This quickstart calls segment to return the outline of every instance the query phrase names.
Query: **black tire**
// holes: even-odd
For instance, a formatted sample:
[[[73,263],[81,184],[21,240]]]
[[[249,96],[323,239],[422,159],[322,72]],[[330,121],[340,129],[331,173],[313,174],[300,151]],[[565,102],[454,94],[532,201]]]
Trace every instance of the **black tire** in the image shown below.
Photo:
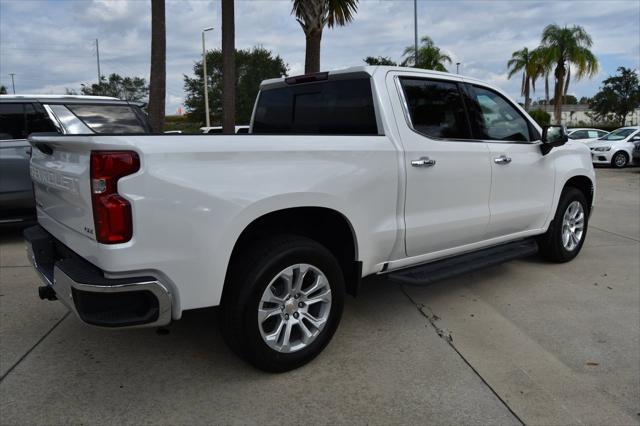
[[[617,168],[623,168],[627,166],[629,162],[629,157],[627,153],[623,151],[618,151],[612,156],[611,165],[612,167]]]
[[[589,212],[589,207],[585,195],[579,189],[572,187],[566,187],[561,195],[554,218],[547,232],[538,238],[540,253],[543,257],[551,261],[560,263],[569,261],[576,257],[580,251],[586,238],[588,228]],[[566,249],[562,241],[563,225],[563,218],[570,204],[575,201],[579,202],[582,206],[584,214],[584,229],[580,240],[576,247],[571,250]]]
[[[329,250],[315,241],[302,236],[284,235],[261,241],[239,253],[230,267],[229,275],[225,283],[225,289],[222,302],[222,330],[225,341],[241,357],[259,369],[271,372],[283,372],[297,368],[311,361],[324,349],[331,339],[340,321],[343,309],[345,289],[343,273],[341,266]],[[283,353],[269,347],[262,338],[258,324],[258,309],[262,295],[272,280],[283,270],[293,265],[303,263],[309,264],[320,270],[326,276],[331,292],[331,304],[326,324],[314,340],[305,347],[295,352]]]

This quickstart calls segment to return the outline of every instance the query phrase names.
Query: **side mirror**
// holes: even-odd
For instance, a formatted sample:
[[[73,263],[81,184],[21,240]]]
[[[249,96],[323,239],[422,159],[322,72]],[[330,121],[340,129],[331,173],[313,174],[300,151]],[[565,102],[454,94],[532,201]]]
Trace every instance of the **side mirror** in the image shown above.
[[[564,126],[560,125],[552,125],[548,126],[544,126],[543,129],[542,139],[542,143],[541,147],[543,155],[545,155],[554,147],[558,147],[564,145],[569,139]]]

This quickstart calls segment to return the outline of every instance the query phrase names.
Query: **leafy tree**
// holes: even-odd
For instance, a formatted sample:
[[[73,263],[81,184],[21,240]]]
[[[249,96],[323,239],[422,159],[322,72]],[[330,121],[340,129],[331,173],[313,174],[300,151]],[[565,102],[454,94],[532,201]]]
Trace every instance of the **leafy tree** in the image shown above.
[[[236,94],[235,115],[235,123],[246,124],[250,121],[252,111],[259,88],[260,82],[265,79],[282,77],[287,75],[288,68],[280,56],[273,56],[271,52],[261,47],[255,47],[251,49],[236,50],[235,59]],[[210,110],[213,116],[214,122],[221,123],[223,79],[222,62],[222,53],[220,49],[216,49],[207,51],[207,67]],[[185,105],[187,112],[193,120],[204,121],[205,112],[203,86],[203,72],[202,61],[198,61],[193,66],[195,77],[184,76],[184,89],[186,93]]]
[[[521,95],[525,98],[525,102],[524,106],[525,110],[529,109],[531,102],[530,92],[532,87],[532,83],[535,80],[537,72],[537,64],[534,58],[533,52],[524,47],[523,49],[513,52],[511,59],[507,62],[508,72],[508,78],[511,79],[516,74],[522,71]],[[535,88],[535,83],[533,85]]]
[[[165,0],[151,0],[151,59],[150,72],[149,103],[148,107],[149,119],[151,127],[155,132],[161,132],[164,126],[165,116],[166,82],[166,42],[165,19]]]
[[[396,66],[397,64],[396,62],[387,57],[380,56],[376,57],[369,56],[362,60],[369,65],[373,65],[371,66],[377,65]]]
[[[335,26],[344,26],[352,21],[357,10],[358,0],[293,0],[293,5],[292,12],[305,33],[306,39],[305,62],[305,73],[314,73],[320,71],[320,52],[322,33],[325,25],[332,29]]]
[[[146,100],[149,93],[149,88],[144,78],[138,77],[123,77],[114,73],[109,75],[108,79],[104,76],[100,76],[100,84],[81,85],[80,93],[83,95],[89,95],[110,96],[129,101],[141,101]],[[67,89],[68,92],[76,92],[72,89]]]
[[[593,77],[598,71],[598,61],[594,54],[589,50],[592,45],[592,37],[580,26],[562,27],[552,24],[544,28],[542,35],[542,43],[539,49],[544,64],[548,66],[555,66],[554,72],[555,80],[554,98],[562,100],[568,91],[571,74],[571,65],[575,70],[574,74],[577,80],[586,76]],[[555,121],[559,123],[561,118],[561,107],[562,101],[555,103],[554,114]]]
[[[529,111],[529,115],[541,126],[549,125],[551,117],[550,114],[545,111],[541,110],[532,110],[534,111]]]
[[[227,134],[231,134],[235,133],[235,119],[237,110],[236,105],[236,87],[235,40],[235,35],[234,0],[221,0],[222,29],[222,69],[223,73],[222,80],[222,119],[223,133]]]
[[[564,105],[576,105],[578,104],[578,100],[575,96],[571,95],[565,95],[564,98]],[[555,98],[551,98],[549,102],[550,105],[555,105]]]
[[[7,94],[7,90],[5,86],[4,85],[0,85],[0,95],[2,95]]]
[[[627,115],[640,106],[640,87],[638,75],[636,71],[625,67],[618,67],[618,75],[609,77],[603,81],[603,85],[599,92],[592,98],[589,104],[598,119],[605,119],[612,114],[622,127],[625,125]]]
[[[578,102],[581,105],[588,105],[590,101],[590,98],[584,96],[580,98]]]
[[[418,49],[418,64],[415,63],[415,46],[410,46],[405,49],[403,53],[404,60],[402,61],[401,66],[412,66],[419,68],[427,69],[446,72],[447,70],[444,64],[453,62],[449,56],[442,52],[440,48],[436,46],[431,38],[427,36],[421,37],[421,43]]]

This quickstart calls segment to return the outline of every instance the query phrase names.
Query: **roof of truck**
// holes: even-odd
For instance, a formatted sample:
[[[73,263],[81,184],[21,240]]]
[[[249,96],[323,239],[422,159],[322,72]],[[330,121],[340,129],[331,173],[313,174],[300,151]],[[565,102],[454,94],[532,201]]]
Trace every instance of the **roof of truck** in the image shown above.
[[[84,100],[119,100],[118,98],[105,96],[74,95],[67,95],[35,94],[15,94],[13,95],[0,95],[0,99],[21,100],[67,100],[71,99]]]
[[[484,83],[480,80],[452,73],[417,68],[394,66],[372,66],[364,65],[362,66],[355,66],[341,69],[326,71],[329,76],[335,76],[343,74],[364,73],[374,76],[373,75],[378,72],[385,72],[394,71],[418,73],[427,75],[442,76],[446,76],[461,79],[462,77],[466,81],[474,81]],[[265,80],[262,82],[261,87],[284,84],[286,79],[307,76],[305,75],[299,75],[297,76],[284,77]],[[315,74],[323,74],[324,72],[314,73]],[[310,78],[313,74],[308,75]]]
[[[76,95],[66,95],[22,94],[18,94],[14,95],[0,95],[0,103],[31,102],[36,102],[44,104],[99,104],[122,105],[135,105],[133,106],[143,107],[146,103],[138,101],[128,101],[119,99],[114,97],[104,96]]]

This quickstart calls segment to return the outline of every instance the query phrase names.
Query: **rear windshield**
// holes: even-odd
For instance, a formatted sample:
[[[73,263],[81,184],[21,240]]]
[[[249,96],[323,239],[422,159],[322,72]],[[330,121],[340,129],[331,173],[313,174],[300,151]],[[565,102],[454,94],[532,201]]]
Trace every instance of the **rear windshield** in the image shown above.
[[[312,134],[335,135],[376,135],[378,132],[372,95],[370,78],[367,76],[340,80],[332,80],[274,88],[261,91],[255,113],[252,134]]]
[[[148,129],[140,116],[143,113],[136,113],[132,106],[124,105],[97,105],[75,104],[67,104],[66,107],[70,110],[92,130],[97,133],[117,134],[130,133],[149,133]]]

